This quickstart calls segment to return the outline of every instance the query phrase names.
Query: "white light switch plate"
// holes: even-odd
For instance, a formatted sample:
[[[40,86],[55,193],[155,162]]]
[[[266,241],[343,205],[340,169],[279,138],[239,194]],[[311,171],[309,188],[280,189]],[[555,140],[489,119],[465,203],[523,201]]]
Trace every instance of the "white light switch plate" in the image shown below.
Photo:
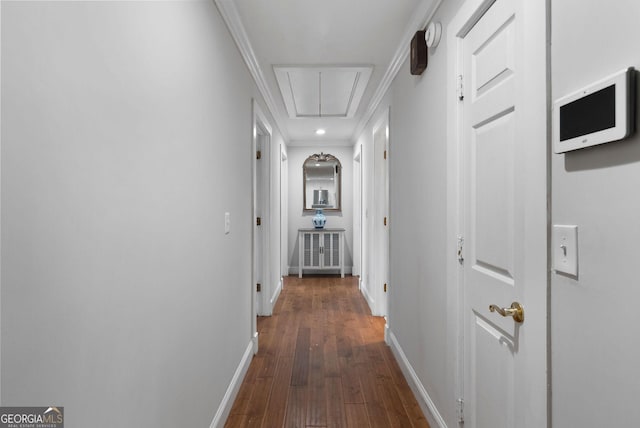
[[[229,212],[225,212],[224,223],[224,228],[225,234],[229,234],[230,232],[230,214]]]
[[[577,237],[578,227],[575,225],[553,225],[553,232],[552,240],[553,250],[553,269],[557,272],[559,272],[574,276],[578,276],[578,256]]]

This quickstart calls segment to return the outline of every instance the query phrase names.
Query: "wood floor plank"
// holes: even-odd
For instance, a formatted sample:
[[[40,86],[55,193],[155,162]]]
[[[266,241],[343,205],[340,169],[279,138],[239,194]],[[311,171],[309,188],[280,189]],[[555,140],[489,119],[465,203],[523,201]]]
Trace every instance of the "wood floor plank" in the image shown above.
[[[326,408],[325,376],[324,371],[324,354],[322,345],[324,341],[324,331],[321,327],[311,329],[310,338],[309,373],[308,377],[309,381],[309,392],[306,424],[310,427],[326,426],[327,421]]]
[[[335,335],[327,335],[324,340],[323,352],[324,354],[324,373],[325,377],[331,377],[340,376],[340,371],[338,359],[338,349],[336,337]]]
[[[368,359],[368,366],[375,375],[377,383],[389,382],[393,382],[391,372],[383,355],[382,348],[387,346],[383,343],[379,342],[377,343],[371,343],[366,346],[366,350]]]
[[[237,395],[224,427],[305,427],[429,427],[390,349],[384,342],[385,319],[371,316],[366,302],[359,290],[357,278],[326,277],[286,277],[284,287],[271,317],[260,317],[257,322],[260,336],[258,354],[254,357]]]
[[[246,414],[253,417],[259,417],[261,420],[264,415],[266,407],[271,391],[273,383],[273,378],[256,378],[251,396],[247,408]]]
[[[410,419],[400,397],[397,389],[392,381],[388,380],[377,385],[378,391],[379,392],[378,396],[382,398],[389,423],[389,427],[394,428],[403,428],[413,426],[420,426],[411,423]]]
[[[295,353],[296,342],[298,331],[298,327],[297,318],[293,312],[287,312],[279,316],[278,325],[278,333],[282,335],[280,345],[279,356],[289,356],[293,357]]]
[[[345,403],[364,403],[364,399],[360,382],[356,368],[355,362],[352,357],[339,357],[343,394]]]
[[[346,423],[347,427],[369,428],[371,427],[368,416],[366,411],[366,407],[364,403],[360,404],[356,403],[345,403]]]
[[[327,427],[334,428],[340,428],[347,427],[346,420],[345,405],[342,390],[341,378],[337,377],[327,377],[325,380],[327,399]]]
[[[424,417],[420,407],[407,382],[390,348],[386,347],[382,350],[389,369],[392,374],[392,378],[408,415],[414,427],[429,427],[428,423]]]
[[[261,370],[263,359],[262,357],[254,356],[239,390],[235,401],[230,412],[231,415],[246,415],[251,396],[254,388],[255,380],[259,371]]]
[[[306,386],[308,383],[309,365],[310,343],[310,330],[307,326],[299,329],[296,342],[296,347],[294,359],[293,371],[291,381],[291,386]]]
[[[284,356],[279,358],[276,370],[274,374],[274,382],[267,406],[263,423],[263,427],[282,427],[284,422],[289,394],[291,376],[293,365],[293,357]]]
[[[287,428],[298,428],[305,427],[306,421],[307,388],[306,386],[292,386],[289,391],[285,421],[283,426]]]
[[[378,387],[375,376],[375,373],[371,372],[366,365],[359,365],[357,369],[362,389],[362,393],[365,401],[367,414],[372,428],[384,428],[388,426],[389,422],[385,405],[382,399],[379,395]]]
[[[245,428],[247,425],[247,420],[248,416],[244,414],[230,414],[226,421],[225,426],[225,428]]]

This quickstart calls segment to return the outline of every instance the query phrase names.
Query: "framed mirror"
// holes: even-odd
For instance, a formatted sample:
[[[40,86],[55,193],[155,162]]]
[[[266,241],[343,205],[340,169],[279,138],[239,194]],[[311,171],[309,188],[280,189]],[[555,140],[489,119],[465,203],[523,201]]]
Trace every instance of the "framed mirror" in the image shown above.
[[[313,211],[317,209],[323,209],[323,211],[341,211],[341,163],[336,157],[330,154],[319,153],[308,157],[303,164],[303,211]]]

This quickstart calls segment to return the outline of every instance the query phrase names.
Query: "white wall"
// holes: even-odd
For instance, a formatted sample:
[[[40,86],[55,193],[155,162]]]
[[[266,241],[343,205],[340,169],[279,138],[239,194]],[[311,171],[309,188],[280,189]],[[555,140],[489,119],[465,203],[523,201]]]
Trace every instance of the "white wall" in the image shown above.
[[[640,180],[640,134],[628,140],[552,156],[552,223],[578,225],[579,275],[577,279],[552,273],[551,294],[552,381],[553,397],[553,427],[580,426],[588,427],[636,425],[640,415],[637,399],[640,395],[640,343],[638,339],[637,315],[632,308],[640,299],[638,283],[638,245],[640,241],[638,184]],[[618,0],[604,4],[593,0],[552,1],[552,99],[556,99],[605,76],[629,66],[640,68],[638,21],[640,17],[640,3],[635,0]]]
[[[362,145],[364,176],[365,209],[373,210],[373,166],[371,161],[373,146],[373,126],[390,105],[389,169],[390,179],[390,266],[388,327],[397,340],[419,380],[448,426],[457,426],[455,399],[455,337],[449,337],[448,294],[446,272],[446,210],[447,154],[446,143],[447,119],[445,89],[447,85],[447,54],[446,37],[443,37],[438,47],[429,51],[429,66],[422,76],[410,76],[408,60],[402,66],[388,93],[357,142]],[[443,23],[443,34],[462,1],[443,2],[434,19]],[[363,285],[367,287],[366,256],[363,262]],[[370,245],[365,234],[364,250]]]
[[[322,152],[334,155],[339,159],[342,166],[342,212],[323,211],[327,219],[325,228],[345,228],[345,251],[344,260],[346,273],[351,273],[352,266],[353,230],[353,148],[349,146],[328,145],[324,146],[303,147],[299,146],[287,146],[288,158],[287,162],[289,187],[288,206],[288,218],[289,222],[288,239],[288,250],[289,270],[290,274],[297,274],[299,265],[298,260],[298,229],[313,227],[312,218],[315,212],[303,212],[302,166],[305,160],[311,155]]]
[[[258,92],[213,2],[2,2],[2,263],[1,334],[2,406],[55,404],[65,406],[68,426],[113,427],[112,414],[129,426],[208,427],[251,340],[251,100]],[[231,234],[224,235],[224,214],[231,212]]]

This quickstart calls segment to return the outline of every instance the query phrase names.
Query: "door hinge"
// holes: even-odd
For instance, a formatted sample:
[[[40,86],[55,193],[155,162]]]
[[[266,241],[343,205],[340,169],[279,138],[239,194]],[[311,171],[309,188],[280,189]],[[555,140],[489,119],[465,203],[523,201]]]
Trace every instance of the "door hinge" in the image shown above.
[[[462,236],[458,236],[457,241],[457,254],[458,262],[463,265],[464,260],[463,251],[464,239]]]
[[[384,150],[384,158],[386,161],[387,157],[387,152],[388,151]]]
[[[383,288],[385,293],[387,292],[387,283],[384,283],[384,284]]]
[[[261,159],[261,151],[259,150],[257,151],[256,152],[256,159],[259,159],[257,160]]]
[[[256,225],[259,226],[261,225],[261,217],[257,217],[256,220]]]
[[[261,284],[259,283],[257,283],[257,287],[256,288],[257,292],[261,292]]]
[[[386,215],[383,219],[383,225],[386,226],[387,224],[387,219]]]
[[[459,100],[462,101],[464,98],[463,76],[464,75],[458,75],[457,80],[457,95]]]
[[[459,423],[463,423],[464,421],[464,412],[463,414],[464,408],[464,399],[460,398],[459,398],[455,401],[457,401],[457,411],[458,421]]]

